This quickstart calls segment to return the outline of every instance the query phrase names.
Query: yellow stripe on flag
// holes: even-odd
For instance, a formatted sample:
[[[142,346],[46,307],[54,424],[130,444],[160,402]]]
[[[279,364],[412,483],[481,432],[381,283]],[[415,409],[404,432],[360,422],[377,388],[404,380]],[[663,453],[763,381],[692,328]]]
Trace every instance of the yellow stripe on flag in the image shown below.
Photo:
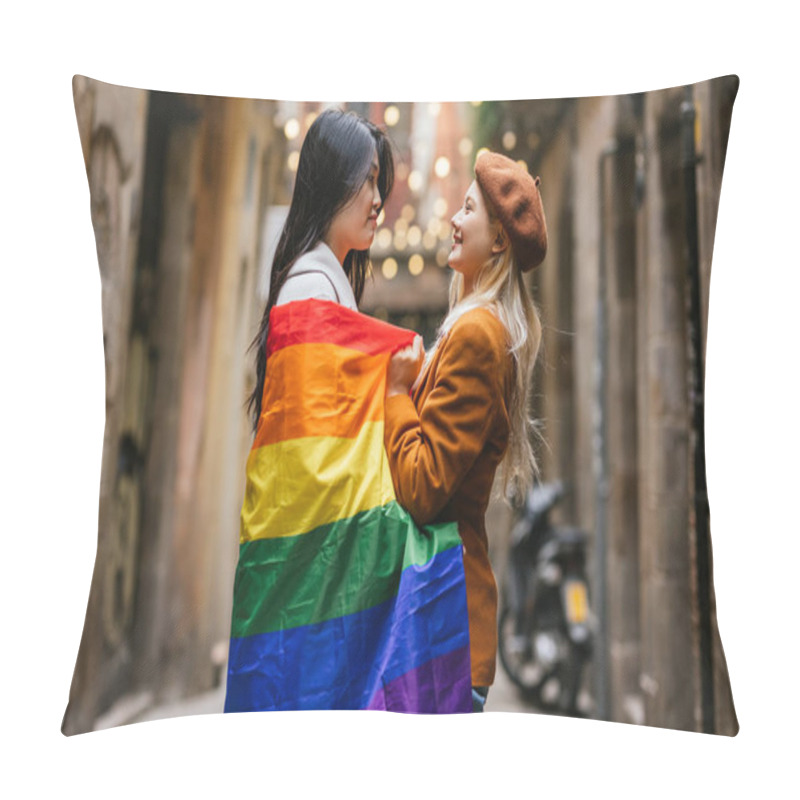
[[[279,442],[252,449],[247,464],[247,480],[241,517],[240,542],[297,535],[385,504],[396,498],[384,446],[384,422],[365,423],[356,438],[322,437],[308,437]]]

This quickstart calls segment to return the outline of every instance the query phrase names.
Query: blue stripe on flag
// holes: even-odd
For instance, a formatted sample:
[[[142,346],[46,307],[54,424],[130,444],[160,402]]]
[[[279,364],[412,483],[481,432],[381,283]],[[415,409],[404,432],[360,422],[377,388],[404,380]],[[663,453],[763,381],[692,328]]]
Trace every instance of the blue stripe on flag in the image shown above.
[[[469,644],[469,635],[464,622],[467,612],[461,544],[439,554],[427,564],[407,567],[402,573],[397,596],[372,608],[322,623],[231,640],[225,712],[268,710],[335,709],[365,709],[373,695],[387,683],[430,660]]]

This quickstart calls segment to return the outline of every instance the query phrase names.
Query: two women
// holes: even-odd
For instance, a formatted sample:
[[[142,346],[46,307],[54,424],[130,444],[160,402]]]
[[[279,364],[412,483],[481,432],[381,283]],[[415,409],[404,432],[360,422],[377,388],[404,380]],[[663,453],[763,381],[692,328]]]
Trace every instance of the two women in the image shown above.
[[[471,671],[474,710],[480,710],[494,676],[496,645],[496,587],[489,562],[484,516],[495,471],[503,460],[508,491],[525,489],[534,468],[526,413],[531,372],[540,340],[540,325],[521,274],[544,258],[546,234],[537,185],[525,170],[502,156],[487,153],[477,161],[476,180],[468,190],[463,207],[453,219],[454,240],[449,262],[454,271],[449,312],[411,398],[408,391],[417,379],[422,357],[420,342],[392,358],[386,385],[384,440],[397,499],[418,524],[455,522],[462,541],[471,655],[464,674]],[[261,417],[271,310],[294,300],[329,300],[356,311],[361,294],[378,214],[393,184],[393,164],[388,141],[379,129],[354,114],[326,110],[311,126],[301,151],[294,195],[273,263],[270,292],[255,345],[257,382],[249,401],[255,429]],[[248,656],[240,662],[242,687],[260,670]],[[258,492],[258,481],[249,482],[247,493]],[[246,587],[241,583],[237,590],[243,598]]]

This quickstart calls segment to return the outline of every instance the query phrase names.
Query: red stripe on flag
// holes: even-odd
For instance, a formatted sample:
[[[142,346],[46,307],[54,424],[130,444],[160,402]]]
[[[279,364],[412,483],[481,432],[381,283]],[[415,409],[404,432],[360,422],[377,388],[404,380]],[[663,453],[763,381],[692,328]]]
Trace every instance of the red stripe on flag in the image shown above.
[[[410,331],[354,311],[331,301],[310,299],[297,301],[274,307],[270,313],[270,327],[267,345],[267,358],[273,352],[295,344],[322,343],[334,344],[360,351],[369,355],[384,353],[393,353],[411,344],[416,334]]]

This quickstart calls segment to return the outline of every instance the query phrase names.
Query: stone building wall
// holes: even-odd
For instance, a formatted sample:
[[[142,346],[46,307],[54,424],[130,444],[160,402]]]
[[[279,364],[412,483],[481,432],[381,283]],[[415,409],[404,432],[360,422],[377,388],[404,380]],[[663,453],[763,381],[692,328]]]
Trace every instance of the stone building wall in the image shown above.
[[[687,273],[685,190],[680,149],[682,88],[638,96],[578,99],[542,152],[529,154],[528,161],[541,177],[550,237],[548,257],[534,277],[534,290],[545,323],[544,350],[535,381],[537,411],[545,422],[544,478],[565,478],[572,486],[571,506],[564,504],[560,516],[591,531],[590,577],[601,636],[589,679],[598,712],[610,719],[690,730],[701,728],[693,456],[697,442],[689,408],[689,360],[686,311]],[[710,82],[701,86],[696,97],[701,308],[707,309],[713,231],[734,85]],[[736,724],[719,636],[715,637],[716,729],[723,734],[735,732]]]
[[[97,560],[64,730],[73,733],[117,722],[152,703],[169,701],[219,685],[227,653],[233,578],[238,551],[239,515],[251,433],[244,405],[254,377],[248,348],[262,311],[256,289],[264,210],[279,195],[280,183],[264,181],[271,164],[270,151],[283,146],[275,132],[273,103],[140,92],[77,79],[74,91],[87,164],[103,287],[103,312],[107,370],[107,418],[103,454]]]

